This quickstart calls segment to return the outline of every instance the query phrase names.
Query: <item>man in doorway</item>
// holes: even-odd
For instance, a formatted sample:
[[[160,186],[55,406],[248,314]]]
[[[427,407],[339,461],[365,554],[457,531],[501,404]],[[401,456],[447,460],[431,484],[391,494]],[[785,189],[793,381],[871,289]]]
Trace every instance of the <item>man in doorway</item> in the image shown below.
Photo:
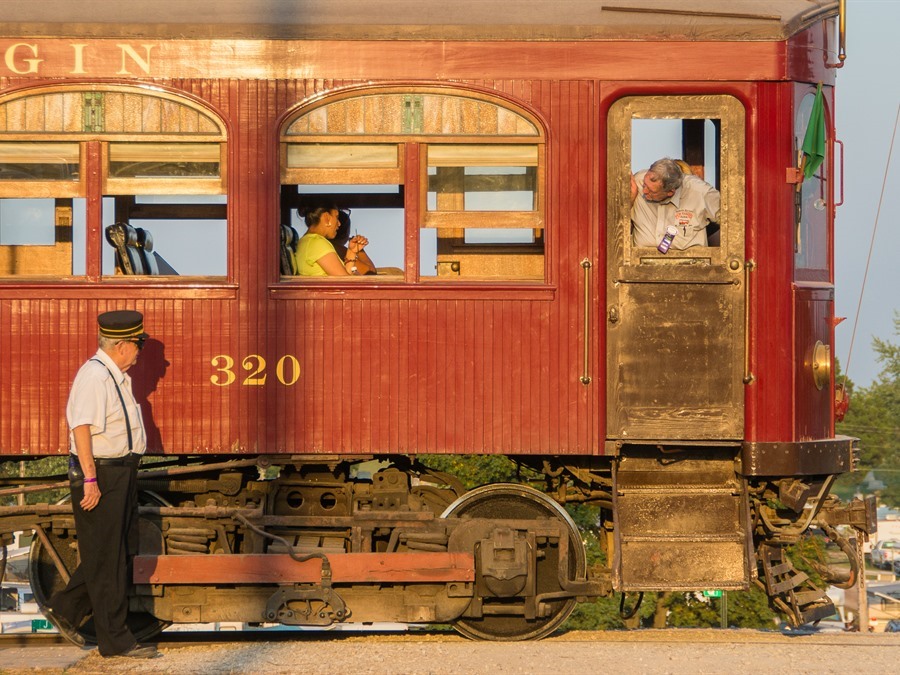
[[[640,247],[658,247],[666,236],[668,227],[673,227],[675,231],[668,248],[682,250],[695,246],[708,246],[707,228],[711,223],[718,223],[720,204],[720,194],[716,189],[696,176],[685,174],[674,159],[665,158],[655,161],[648,170],[638,172],[632,177],[631,186],[632,207],[631,212],[632,228],[634,245]]]

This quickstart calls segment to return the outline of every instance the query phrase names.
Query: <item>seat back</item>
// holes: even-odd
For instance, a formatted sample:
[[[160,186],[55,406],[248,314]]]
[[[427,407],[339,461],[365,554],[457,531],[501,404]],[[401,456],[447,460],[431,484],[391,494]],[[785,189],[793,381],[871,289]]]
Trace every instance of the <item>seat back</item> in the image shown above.
[[[115,263],[117,273],[127,275],[175,275],[179,274],[154,250],[153,238],[150,232],[142,228],[136,228],[127,223],[116,223],[106,228],[106,239],[115,250]]]
[[[153,252],[153,239],[151,234],[146,230],[142,228],[134,228],[136,233],[136,245],[145,270],[145,274],[154,275],[159,275],[160,273],[156,258]]]
[[[124,275],[140,275],[147,274],[138,244],[138,234],[132,226],[126,223],[116,223],[106,228],[106,240],[115,248],[115,263],[117,272]]]
[[[280,225],[281,235],[280,258],[281,275],[292,275],[298,275],[298,270],[296,260],[294,255],[300,238],[295,228],[289,225]]]

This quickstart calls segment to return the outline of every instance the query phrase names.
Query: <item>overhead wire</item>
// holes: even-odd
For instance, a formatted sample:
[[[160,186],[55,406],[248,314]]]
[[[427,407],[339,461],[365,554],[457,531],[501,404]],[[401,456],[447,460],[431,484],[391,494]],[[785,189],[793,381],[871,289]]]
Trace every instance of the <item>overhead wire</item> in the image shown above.
[[[897,114],[889,147],[881,191],[872,232],[871,240],[855,315],[848,353],[846,366],[841,386],[846,392],[846,384],[850,367],[854,343],[861,311],[862,303],[871,262],[881,211],[886,190],[887,179],[893,154],[894,143],[900,118],[900,103],[898,103]]]

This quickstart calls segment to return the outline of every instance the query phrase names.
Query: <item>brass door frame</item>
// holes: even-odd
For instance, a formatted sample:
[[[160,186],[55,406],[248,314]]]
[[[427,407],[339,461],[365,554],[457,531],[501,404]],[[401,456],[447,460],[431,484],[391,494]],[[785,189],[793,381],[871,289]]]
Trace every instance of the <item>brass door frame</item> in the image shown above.
[[[609,110],[607,139],[608,165],[607,390],[607,433],[608,439],[640,441],[741,439],[743,435],[745,304],[744,218],[745,204],[745,108],[736,98],[726,95],[681,95],[673,96],[632,96],[618,100]],[[632,119],[654,119],[712,119],[720,121],[721,137],[720,153],[721,239],[719,247],[699,247],[662,254],[655,249],[634,246],[631,235],[629,171],[647,167],[631,167]]]

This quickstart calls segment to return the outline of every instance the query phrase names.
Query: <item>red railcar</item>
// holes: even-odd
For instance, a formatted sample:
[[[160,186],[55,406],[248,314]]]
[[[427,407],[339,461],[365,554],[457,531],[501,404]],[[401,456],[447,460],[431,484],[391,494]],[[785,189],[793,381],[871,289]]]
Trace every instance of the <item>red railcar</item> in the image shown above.
[[[562,624],[578,598],[630,591],[764,588],[794,624],[831,614],[830,601],[782,561],[782,549],[813,524],[866,526],[866,504],[843,506],[827,497],[834,478],[854,468],[854,441],[834,434],[833,328],[833,104],[837,3],[827,0],[650,3],[424,3],[158,2],[149,8],[49,1],[10,4],[0,36],[0,451],[8,461],[64,455],[69,450],[64,410],[70,379],[95,348],[96,314],[114,308],[138,308],[152,337],[133,373],[154,453],[164,459],[143,473],[145,525],[132,605],[145,637],[171,622],[236,620],[312,624],[382,620],[452,622],[466,635],[496,639],[540,638]],[[662,155],[680,156],[723,196],[717,236],[704,246],[664,254],[633,243],[629,213],[629,176]],[[290,242],[299,227],[297,208],[324,198],[350,210],[353,226],[370,239],[379,274],[341,279],[291,275]],[[42,603],[75,561],[72,509],[63,504],[0,508],[1,531],[36,530],[30,573]],[[547,491],[500,483],[465,492],[455,478],[426,469],[417,459],[435,454],[506,455],[545,474]],[[588,574],[580,536],[561,504],[597,503],[607,565]],[[797,167],[819,83],[824,93],[825,161],[807,178]],[[309,554],[327,558],[333,577],[322,574],[323,563],[291,560]]]

